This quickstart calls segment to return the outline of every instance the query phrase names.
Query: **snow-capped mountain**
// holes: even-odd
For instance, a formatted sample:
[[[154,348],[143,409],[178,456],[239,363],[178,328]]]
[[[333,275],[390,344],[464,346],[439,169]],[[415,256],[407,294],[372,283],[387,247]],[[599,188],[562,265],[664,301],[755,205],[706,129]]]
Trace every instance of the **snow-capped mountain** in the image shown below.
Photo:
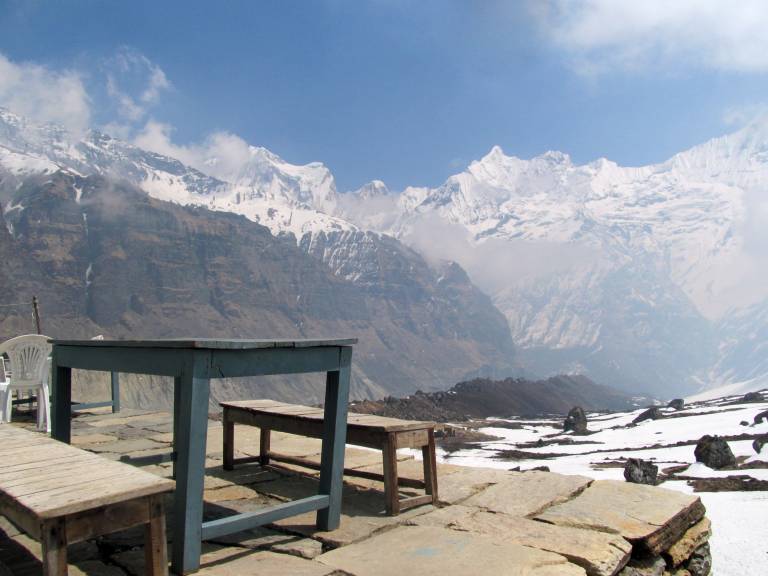
[[[299,238],[305,233],[322,230],[352,230],[355,226],[332,215],[338,196],[332,174],[322,163],[311,163],[304,166],[292,165],[266,149],[250,146],[248,159],[226,175],[226,181],[210,176],[175,159],[143,149],[95,130],[88,131],[82,138],[77,138],[61,127],[53,124],[37,124],[0,107],[0,171],[4,171],[3,188],[12,190],[19,180],[27,175],[54,171],[63,168],[84,176],[98,174],[123,178],[139,186],[153,197],[182,204],[194,204],[241,214],[268,227],[274,234],[293,233]],[[204,159],[204,167],[215,173],[221,172],[216,165],[219,159],[213,157]]]
[[[407,188],[384,216],[362,197],[345,214],[360,227],[377,229],[400,237],[430,255],[458,260],[505,314],[529,367],[540,373],[585,372],[603,381],[620,381],[660,392],[669,386],[698,386],[707,379],[728,380],[736,376],[734,371],[707,372],[711,359],[717,356],[716,321],[729,311],[768,299],[768,275],[763,273],[768,224],[768,125],[759,121],[739,131],[685,151],[658,165],[625,168],[605,159],[578,166],[565,154],[551,151],[528,161],[507,155],[498,147],[437,188]]]
[[[124,178],[139,185],[153,196],[182,203],[188,203],[199,197],[211,195],[224,186],[223,182],[183,164],[177,160],[144,150],[95,130],[88,131],[82,138],[76,138],[61,127],[54,124],[37,124],[0,107],[0,169],[14,177],[11,181],[4,179],[4,187],[8,188],[20,177],[31,174],[54,171],[63,168],[80,175],[104,174]]]
[[[549,152],[529,160],[507,156],[499,146],[436,188],[408,188],[398,195],[376,180],[353,193],[338,193],[331,171],[319,162],[296,166],[263,148],[251,146],[237,165],[224,170],[222,159],[211,156],[195,163],[195,168],[93,131],[75,142],[61,127],[35,125],[0,109],[0,190],[27,174],[49,172],[63,167],[80,174],[111,174],[126,178],[156,198],[240,214],[269,228],[274,235],[293,234],[298,245],[343,278],[371,291],[387,276],[389,289],[396,289],[398,279],[410,275],[408,249],[390,238],[401,240],[433,261],[457,260],[505,315],[522,357],[531,370],[542,375],[583,372],[600,381],[663,395],[672,390],[682,393],[707,384],[722,384],[754,371],[729,361],[755,315],[738,310],[768,301],[765,254],[767,246],[768,126],[761,122],[685,151],[662,163],[643,167],[623,167],[604,158],[579,166],[563,153]],[[754,359],[754,354],[738,354],[738,358]]]

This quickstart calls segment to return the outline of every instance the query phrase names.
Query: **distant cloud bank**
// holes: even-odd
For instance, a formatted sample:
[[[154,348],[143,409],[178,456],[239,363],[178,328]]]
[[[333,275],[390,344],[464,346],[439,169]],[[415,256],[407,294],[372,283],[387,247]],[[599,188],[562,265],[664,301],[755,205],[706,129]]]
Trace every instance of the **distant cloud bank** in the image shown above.
[[[693,66],[721,71],[757,73],[768,72],[768,3],[763,0],[740,0],[736,2],[725,0],[645,0],[641,1],[587,0],[576,2],[565,0],[552,0],[533,4],[531,10],[540,23],[545,36],[556,46],[566,51],[574,69],[585,74],[596,74],[617,69],[634,70],[660,66],[683,67]]]

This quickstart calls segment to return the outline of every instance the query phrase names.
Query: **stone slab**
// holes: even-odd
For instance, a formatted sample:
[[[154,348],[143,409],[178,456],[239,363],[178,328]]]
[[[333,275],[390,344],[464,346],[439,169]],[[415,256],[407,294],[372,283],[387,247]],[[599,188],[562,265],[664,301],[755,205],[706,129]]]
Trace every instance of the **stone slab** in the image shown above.
[[[90,449],[91,445],[100,444],[107,442],[112,442],[116,441],[116,437],[111,435],[97,433],[93,434],[73,435],[71,439],[72,440],[71,444],[85,449]]]
[[[126,454],[134,452],[140,452],[150,450],[157,450],[159,447],[158,443],[152,441],[146,438],[139,438],[135,439],[119,440],[89,446],[89,451],[100,453],[106,452],[120,454]]]
[[[468,498],[489,487],[505,480],[513,473],[505,470],[486,468],[452,467],[453,469],[438,465],[438,492],[440,504],[445,505],[460,503]]]
[[[523,473],[513,472],[508,473],[508,477],[492,486],[484,489],[464,501],[465,505],[484,509],[492,512],[503,513],[515,516],[528,516],[536,514],[550,506],[564,502],[580,493],[590,485],[593,479],[582,476],[557,474],[538,471],[532,471]]]
[[[247,486],[234,485],[225,486],[218,488],[210,489],[206,489],[204,493],[204,500],[207,502],[217,502],[229,500],[246,499],[264,499],[259,493]]]
[[[219,544],[262,550],[270,550],[293,555],[308,559],[312,559],[322,554],[323,550],[321,542],[309,538],[283,533],[264,527],[258,528],[217,538],[213,542]]]
[[[332,573],[333,569],[321,563],[285,554],[274,553],[269,551],[257,551],[245,548],[221,548],[204,554],[201,558],[201,568],[196,574],[202,576],[284,576],[288,573],[292,576],[325,576]]]
[[[710,520],[705,517],[687,531],[679,541],[672,545],[666,553],[671,562],[673,567],[677,567],[688,559],[695,550],[709,540],[712,532]]]
[[[573,576],[586,574],[583,569],[570,563],[563,556],[514,544],[501,544],[491,539],[470,533],[429,526],[401,526],[359,543],[328,552],[318,557],[317,561],[355,576],[401,576],[409,574],[428,576],[504,575],[509,576]]]
[[[589,576],[614,576],[630,559],[632,545],[618,535],[581,529],[553,525],[500,513],[493,513],[462,505],[455,505],[413,518],[408,524],[435,526],[476,533],[492,538],[501,543],[513,543],[560,554],[573,563],[583,567]]]
[[[668,549],[683,536],[686,531],[703,517],[705,509],[698,497],[661,488],[610,480],[594,481],[583,493],[569,501],[549,508],[535,518],[556,525],[599,530],[618,534],[654,556]]]
[[[316,520],[316,513],[312,512],[284,519],[275,523],[278,529],[311,537],[331,547],[339,547],[363,540],[384,529],[404,523],[414,517],[434,510],[433,506],[427,505],[414,508],[406,511],[397,516],[390,516],[386,515],[384,495],[380,492],[371,490],[352,490],[346,485],[342,503],[342,514],[340,526],[334,531],[318,531],[315,524]]]

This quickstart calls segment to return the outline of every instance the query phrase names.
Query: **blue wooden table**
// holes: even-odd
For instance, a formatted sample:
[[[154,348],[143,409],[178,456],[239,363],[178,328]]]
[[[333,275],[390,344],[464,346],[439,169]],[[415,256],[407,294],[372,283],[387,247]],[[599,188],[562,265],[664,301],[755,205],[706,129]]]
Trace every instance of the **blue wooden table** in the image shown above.
[[[317,527],[323,531],[338,528],[340,516],[352,346],[357,339],[309,340],[246,340],[175,339],[171,340],[116,341],[104,340],[53,340],[52,435],[65,443],[71,440],[71,369],[79,369],[172,376],[174,380],[174,455],[176,486],[173,514],[173,531],[172,570],[177,574],[186,574],[199,569],[201,541],[251,528],[310,511],[317,511]],[[239,514],[203,523],[203,500],[210,379],[309,372],[327,372],[319,490],[317,495],[248,513]]]

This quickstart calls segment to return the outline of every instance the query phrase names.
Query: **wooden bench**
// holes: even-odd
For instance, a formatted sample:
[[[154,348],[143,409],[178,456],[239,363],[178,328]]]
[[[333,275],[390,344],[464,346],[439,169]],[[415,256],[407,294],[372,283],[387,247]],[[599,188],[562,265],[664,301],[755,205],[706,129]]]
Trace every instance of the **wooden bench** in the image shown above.
[[[46,576],[67,575],[67,545],[138,525],[145,525],[145,547],[146,575],[168,575],[163,495],[173,490],[174,483],[129,465],[113,461],[57,441],[41,434],[7,424],[0,426],[0,512],[19,528],[42,544],[43,570]]]
[[[385,489],[386,510],[389,515],[397,515],[400,511],[427,503],[438,503],[438,489],[434,435],[435,423],[403,420],[349,412],[346,443],[381,450],[383,454],[383,475],[372,472],[345,468],[344,474],[383,481]],[[284,403],[268,400],[240,401],[222,402],[224,434],[224,468],[231,470],[235,464],[258,461],[262,465],[268,465],[271,459],[316,469],[320,466],[309,459],[279,454],[271,451],[269,434],[273,430],[321,439],[323,435],[323,409]],[[260,448],[258,457],[234,458],[234,424],[244,424],[260,428]],[[422,448],[424,481],[397,477],[397,448]],[[400,499],[398,492],[399,485],[425,489],[424,495]]]

